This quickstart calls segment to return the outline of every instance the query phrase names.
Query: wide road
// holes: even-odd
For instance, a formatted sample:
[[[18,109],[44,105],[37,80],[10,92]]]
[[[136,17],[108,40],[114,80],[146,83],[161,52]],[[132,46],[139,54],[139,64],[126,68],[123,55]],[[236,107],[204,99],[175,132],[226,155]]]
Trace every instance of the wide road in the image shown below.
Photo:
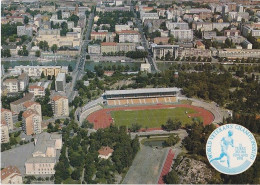
[[[69,90],[67,92],[67,97],[69,98],[69,102],[71,102],[73,100],[75,93],[74,88],[77,80],[79,80],[84,72],[85,62],[87,53],[86,50],[87,46],[90,41],[88,39],[91,33],[92,29],[93,21],[94,17],[94,13],[92,12],[89,16],[88,21],[87,32],[86,30],[85,41],[84,39],[81,46],[81,50],[80,55],[74,70],[73,72],[71,85]]]
[[[148,53],[147,59],[149,63],[151,66],[152,73],[153,72],[157,72],[158,70],[158,69],[154,60],[152,56],[153,56],[151,51],[149,50],[148,43],[145,37],[143,30],[143,25],[141,24],[141,20],[137,18],[137,16],[135,12],[134,11],[133,6],[131,6],[131,10],[134,14],[135,18],[135,22],[137,25],[139,31],[141,35],[141,41],[142,45],[144,48]]]

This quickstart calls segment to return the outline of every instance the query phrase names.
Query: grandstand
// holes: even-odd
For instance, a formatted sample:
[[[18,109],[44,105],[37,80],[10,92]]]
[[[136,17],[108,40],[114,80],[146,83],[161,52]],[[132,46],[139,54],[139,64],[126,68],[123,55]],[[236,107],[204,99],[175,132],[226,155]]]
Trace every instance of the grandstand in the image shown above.
[[[148,104],[169,103],[173,103],[177,102],[177,97],[180,92],[180,88],[146,88],[144,89],[123,90],[116,90],[106,91],[103,95],[103,97],[107,105],[114,106],[133,105],[144,104]]]

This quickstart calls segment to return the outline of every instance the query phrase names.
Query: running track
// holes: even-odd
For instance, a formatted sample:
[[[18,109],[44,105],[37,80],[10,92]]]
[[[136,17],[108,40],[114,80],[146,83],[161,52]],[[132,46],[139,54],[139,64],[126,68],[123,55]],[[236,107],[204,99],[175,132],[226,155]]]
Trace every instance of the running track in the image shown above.
[[[210,124],[212,123],[214,119],[214,115],[210,112],[207,110],[203,108],[190,105],[186,104],[176,105],[166,105],[158,104],[156,105],[146,106],[126,107],[120,107],[103,109],[98,111],[94,112],[87,117],[87,119],[89,122],[94,124],[94,129],[105,128],[109,127],[113,121],[110,113],[111,111],[126,110],[139,110],[158,109],[163,109],[173,107],[184,107],[193,109],[198,113],[192,114],[189,115],[192,117],[202,117],[203,119],[203,124],[206,125]],[[161,130],[161,128],[153,128],[151,129],[147,129],[150,130]]]

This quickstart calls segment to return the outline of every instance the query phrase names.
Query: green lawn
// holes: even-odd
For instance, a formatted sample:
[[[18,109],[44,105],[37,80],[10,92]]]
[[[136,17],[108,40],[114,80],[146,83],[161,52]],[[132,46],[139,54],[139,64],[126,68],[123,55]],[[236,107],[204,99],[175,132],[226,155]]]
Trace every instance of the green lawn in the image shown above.
[[[170,118],[174,120],[176,119],[181,121],[183,124],[187,124],[192,122],[192,118],[189,118],[188,115],[186,114],[198,113],[194,110],[189,108],[179,107],[175,107],[177,108],[160,109],[146,110],[130,110],[116,111],[112,111],[111,114],[112,118],[114,118],[114,124],[120,126],[130,126],[134,123],[138,123],[138,124],[142,125],[142,128],[147,128],[145,127],[152,128],[157,128],[161,127],[161,125],[166,123],[166,121]]]

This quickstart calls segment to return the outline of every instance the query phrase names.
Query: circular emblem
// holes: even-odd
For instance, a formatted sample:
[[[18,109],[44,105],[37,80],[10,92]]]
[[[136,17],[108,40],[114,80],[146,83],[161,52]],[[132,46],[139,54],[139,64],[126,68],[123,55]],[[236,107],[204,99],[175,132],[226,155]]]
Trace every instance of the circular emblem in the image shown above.
[[[240,125],[236,124],[228,124],[221,126],[214,130],[209,137],[207,141],[206,148],[206,154],[209,161],[212,166],[218,171],[224,174],[233,175],[239,174],[245,171],[254,163],[257,153],[257,144],[255,139],[252,133],[246,128]]]

